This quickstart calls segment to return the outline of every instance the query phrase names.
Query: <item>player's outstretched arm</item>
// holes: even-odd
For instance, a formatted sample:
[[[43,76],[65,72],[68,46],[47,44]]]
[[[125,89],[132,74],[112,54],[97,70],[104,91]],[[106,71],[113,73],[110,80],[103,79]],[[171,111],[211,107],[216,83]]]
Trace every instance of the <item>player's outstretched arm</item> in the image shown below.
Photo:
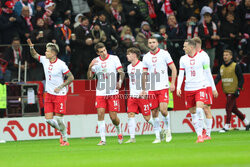
[[[54,90],[56,93],[59,93],[62,88],[70,84],[74,79],[74,77],[72,73],[70,72],[69,72],[65,75],[67,76],[67,80],[61,85]]]
[[[29,38],[28,40],[27,38],[27,42],[30,48],[30,51],[31,55],[34,59],[38,60],[39,54],[35,51],[34,46],[34,45]]]

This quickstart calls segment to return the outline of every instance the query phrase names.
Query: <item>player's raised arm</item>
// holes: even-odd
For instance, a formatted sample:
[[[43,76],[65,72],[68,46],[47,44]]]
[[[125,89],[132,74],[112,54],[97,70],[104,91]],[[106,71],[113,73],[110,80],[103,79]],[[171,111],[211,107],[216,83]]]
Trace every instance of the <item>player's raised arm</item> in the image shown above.
[[[59,93],[62,88],[70,84],[74,79],[74,77],[72,73],[70,72],[69,72],[66,74],[65,75],[67,78],[67,80],[61,85],[54,90],[56,91],[54,92]]]
[[[117,84],[117,87],[115,88],[120,89],[124,80],[125,76],[125,74],[123,68],[120,68],[117,70],[119,74],[119,80]]]
[[[30,51],[31,55],[34,59],[38,60],[39,54],[35,51],[34,46],[34,45],[29,38],[28,40],[27,38],[27,42],[30,48]]]
[[[177,75],[177,71],[176,67],[174,63],[173,63],[169,65],[169,69],[170,68],[172,72],[171,77],[172,78],[171,81],[170,90],[172,93],[175,89],[175,84]]]
[[[97,63],[97,59],[93,59],[90,64],[88,70],[87,75],[88,79],[93,79],[94,75],[94,71],[93,73],[92,69],[93,71],[92,67]]]

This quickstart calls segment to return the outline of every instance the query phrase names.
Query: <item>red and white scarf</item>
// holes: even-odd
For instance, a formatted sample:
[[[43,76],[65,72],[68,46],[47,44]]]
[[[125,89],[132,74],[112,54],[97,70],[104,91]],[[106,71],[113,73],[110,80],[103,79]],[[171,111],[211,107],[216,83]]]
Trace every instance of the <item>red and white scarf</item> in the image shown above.
[[[33,26],[30,20],[31,20],[31,16],[27,17],[24,17],[24,19],[25,19],[28,26],[29,26],[29,30],[32,31],[33,31]]]
[[[48,9],[46,9],[46,11],[43,16],[44,17],[42,17],[46,24],[47,23],[49,24],[47,25],[52,25],[53,23],[52,19],[50,18],[52,17],[50,17],[53,12]]]
[[[121,24],[121,17],[118,11],[111,6],[110,8],[113,15],[119,24]]]
[[[205,20],[203,20],[203,24],[205,36],[206,35],[210,34],[209,33],[207,26],[205,22]],[[212,23],[213,35],[217,35],[217,27],[215,23],[213,21]]]
[[[192,33],[192,31],[193,29],[192,29],[192,26],[189,25],[187,29],[187,39],[190,39],[194,37],[198,37],[198,26],[197,26],[194,28],[194,32]],[[192,34],[193,34],[193,35]]]
[[[169,15],[173,15],[174,13],[172,9],[171,10],[171,5],[169,0],[165,0],[164,4],[162,5],[161,12],[162,10],[164,14],[165,13],[168,18]]]
[[[152,0],[145,0],[146,4],[147,2],[148,7],[149,15],[151,19],[153,19],[157,17],[154,9],[154,5]]]
[[[205,35],[209,35],[209,31],[207,26],[205,22],[205,20],[203,20],[204,33]],[[213,22],[212,22],[213,36],[217,35],[217,27],[215,23]],[[209,48],[211,48],[211,44],[209,40],[208,40],[204,43],[206,43],[206,47]],[[213,41],[213,43],[215,46],[218,42],[219,41]]]
[[[142,29],[141,31],[146,37],[148,40],[151,36],[151,32],[149,30],[148,32]]]
[[[22,58],[22,53],[21,55],[22,51],[22,47],[18,48],[18,50],[17,52],[13,47],[14,61],[13,63],[15,64],[18,64],[19,60],[23,59]],[[18,52],[18,55],[17,53]]]
[[[7,14],[9,14],[13,13],[13,10],[8,8],[2,8],[2,11]]]
[[[33,11],[30,3],[28,1],[26,6],[25,4],[24,4],[22,0],[20,0],[20,1],[22,5],[22,7],[28,6],[29,8],[29,13],[31,17],[33,15]]]

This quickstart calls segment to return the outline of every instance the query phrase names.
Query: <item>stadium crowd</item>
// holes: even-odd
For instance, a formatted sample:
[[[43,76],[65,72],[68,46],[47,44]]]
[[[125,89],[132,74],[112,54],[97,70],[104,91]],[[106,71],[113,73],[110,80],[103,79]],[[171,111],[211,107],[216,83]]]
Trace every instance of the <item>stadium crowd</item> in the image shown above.
[[[0,7],[0,51],[1,69],[0,73],[3,74],[5,81],[10,81],[15,78],[17,78],[19,62],[22,70],[24,70],[24,62],[28,61],[28,80],[43,80],[44,77],[42,65],[34,60],[31,56],[26,41],[29,37],[35,45],[35,48],[41,56],[45,54],[46,43],[51,42],[57,43],[60,49],[59,58],[65,62],[70,68],[76,79],[86,79],[88,67],[91,61],[96,55],[94,49],[94,45],[99,42],[105,43],[108,53],[117,55],[120,59],[125,70],[129,63],[126,57],[126,50],[134,45],[139,48],[143,54],[148,53],[147,39],[152,36],[158,37],[161,49],[168,50],[178,68],[180,56],[184,55],[183,46],[184,40],[198,36],[203,40],[203,44],[202,48],[208,53],[211,61],[211,68],[215,74],[223,62],[223,50],[228,49],[232,50],[235,59],[240,65],[243,72],[250,72],[250,40],[249,36],[250,32],[250,0],[168,0],[53,0],[1,0]]]

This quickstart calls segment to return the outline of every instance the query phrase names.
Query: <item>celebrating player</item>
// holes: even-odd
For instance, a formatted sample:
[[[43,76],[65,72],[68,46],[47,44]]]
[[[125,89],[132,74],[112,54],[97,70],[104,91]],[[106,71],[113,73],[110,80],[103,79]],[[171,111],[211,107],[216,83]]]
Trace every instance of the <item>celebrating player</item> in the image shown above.
[[[146,75],[141,75],[143,74],[143,70],[144,64],[139,59],[139,58],[141,54],[140,50],[137,48],[129,48],[127,51],[127,58],[130,63],[127,68],[129,77],[130,96],[127,103],[128,107],[127,106],[128,118],[128,126],[130,135],[130,139],[126,142],[124,143],[134,143],[136,142],[135,137],[135,131],[136,125],[135,118],[135,114],[138,114],[140,111],[143,115],[145,120],[153,126],[153,120],[151,116],[150,105],[146,95],[147,95],[146,90]]]
[[[93,79],[95,73],[96,73],[98,80],[96,92],[96,105],[98,116],[98,126],[101,138],[101,141],[97,145],[106,145],[105,128],[105,123],[104,118],[106,108],[109,112],[109,115],[111,119],[117,130],[118,141],[121,145],[123,138],[121,128],[120,120],[117,115],[120,110],[120,103],[118,94],[120,89],[125,76],[121,63],[118,57],[114,55],[109,55],[104,44],[102,43],[97,43],[95,46],[95,50],[99,57],[93,59],[89,66],[88,73],[88,78]],[[120,79],[117,83],[117,71],[120,75]]]
[[[203,136],[204,140],[211,140],[211,132],[213,119],[212,118],[211,107],[213,100],[213,94],[216,99],[218,97],[218,93],[215,86],[214,81],[210,79],[206,78],[206,86],[207,84],[206,91],[206,99],[204,103],[205,104],[203,109],[204,109],[206,120],[204,124],[204,117],[203,113],[197,113],[199,117],[200,121],[202,121],[203,125]],[[208,61],[208,67],[211,67],[210,66],[210,61],[209,57],[205,51],[201,49],[202,42],[200,38],[198,37],[194,37],[193,40],[195,41],[196,45],[196,52],[198,52],[198,54],[202,54]],[[209,68],[209,70],[206,70],[211,72],[211,69]],[[213,81],[211,83],[210,82],[210,81]],[[201,111],[200,109],[199,111]],[[205,74],[205,71],[204,72]]]
[[[59,53],[59,49],[57,45],[49,42],[46,46],[46,50],[45,55],[47,56],[41,56],[36,52],[32,43],[30,39],[28,39],[27,42],[30,47],[30,52],[33,58],[37,60],[43,64],[45,74],[46,82],[46,92],[44,108],[46,122],[61,132],[61,136],[60,141],[61,146],[65,146],[69,145],[67,137],[66,127],[63,116],[66,112],[67,89],[66,86],[70,84],[74,79],[73,75],[69,70],[67,66],[64,62],[57,58],[57,54]],[[68,79],[64,82],[64,76]]]
[[[172,92],[175,90],[175,84],[177,72],[176,68],[170,55],[167,51],[158,48],[158,42],[157,38],[151,36],[148,40],[148,45],[150,49],[150,53],[149,51],[143,58],[143,62],[145,66],[144,71],[149,73],[150,81],[151,81],[150,90],[148,93],[150,102],[151,104],[152,113],[154,120],[154,130],[156,134],[156,138],[154,142],[152,143],[159,143],[161,142],[160,135],[160,130],[162,135],[165,133],[166,137],[166,142],[170,142],[172,139],[171,132],[169,128],[168,129],[169,123],[168,118],[168,111],[167,111],[169,99],[168,92],[169,87]],[[165,125],[164,130],[161,131],[159,118],[158,117],[159,113],[158,108],[159,108],[163,116],[163,120]],[[172,78],[170,86],[169,85],[168,72],[168,66],[172,71]]]
[[[196,45],[195,41],[188,39],[184,42],[184,48],[183,48],[186,54],[186,55],[182,56],[180,60],[180,68],[178,77],[177,88],[177,96],[181,96],[182,93],[181,88],[184,76],[184,70],[186,75],[185,86],[184,91],[185,89],[185,103],[191,114],[192,118],[192,122],[198,137],[197,142],[196,140],[197,143],[204,142],[204,140],[202,136],[202,123],[203,122],[199,121],[199,117],[197,113],[202,113],[206,94],[206,81],[205,77],[207,77],[211,84],[213,81],[209,66],[209,60],[205,57],[200,54],[199,55],[196,51]]]

